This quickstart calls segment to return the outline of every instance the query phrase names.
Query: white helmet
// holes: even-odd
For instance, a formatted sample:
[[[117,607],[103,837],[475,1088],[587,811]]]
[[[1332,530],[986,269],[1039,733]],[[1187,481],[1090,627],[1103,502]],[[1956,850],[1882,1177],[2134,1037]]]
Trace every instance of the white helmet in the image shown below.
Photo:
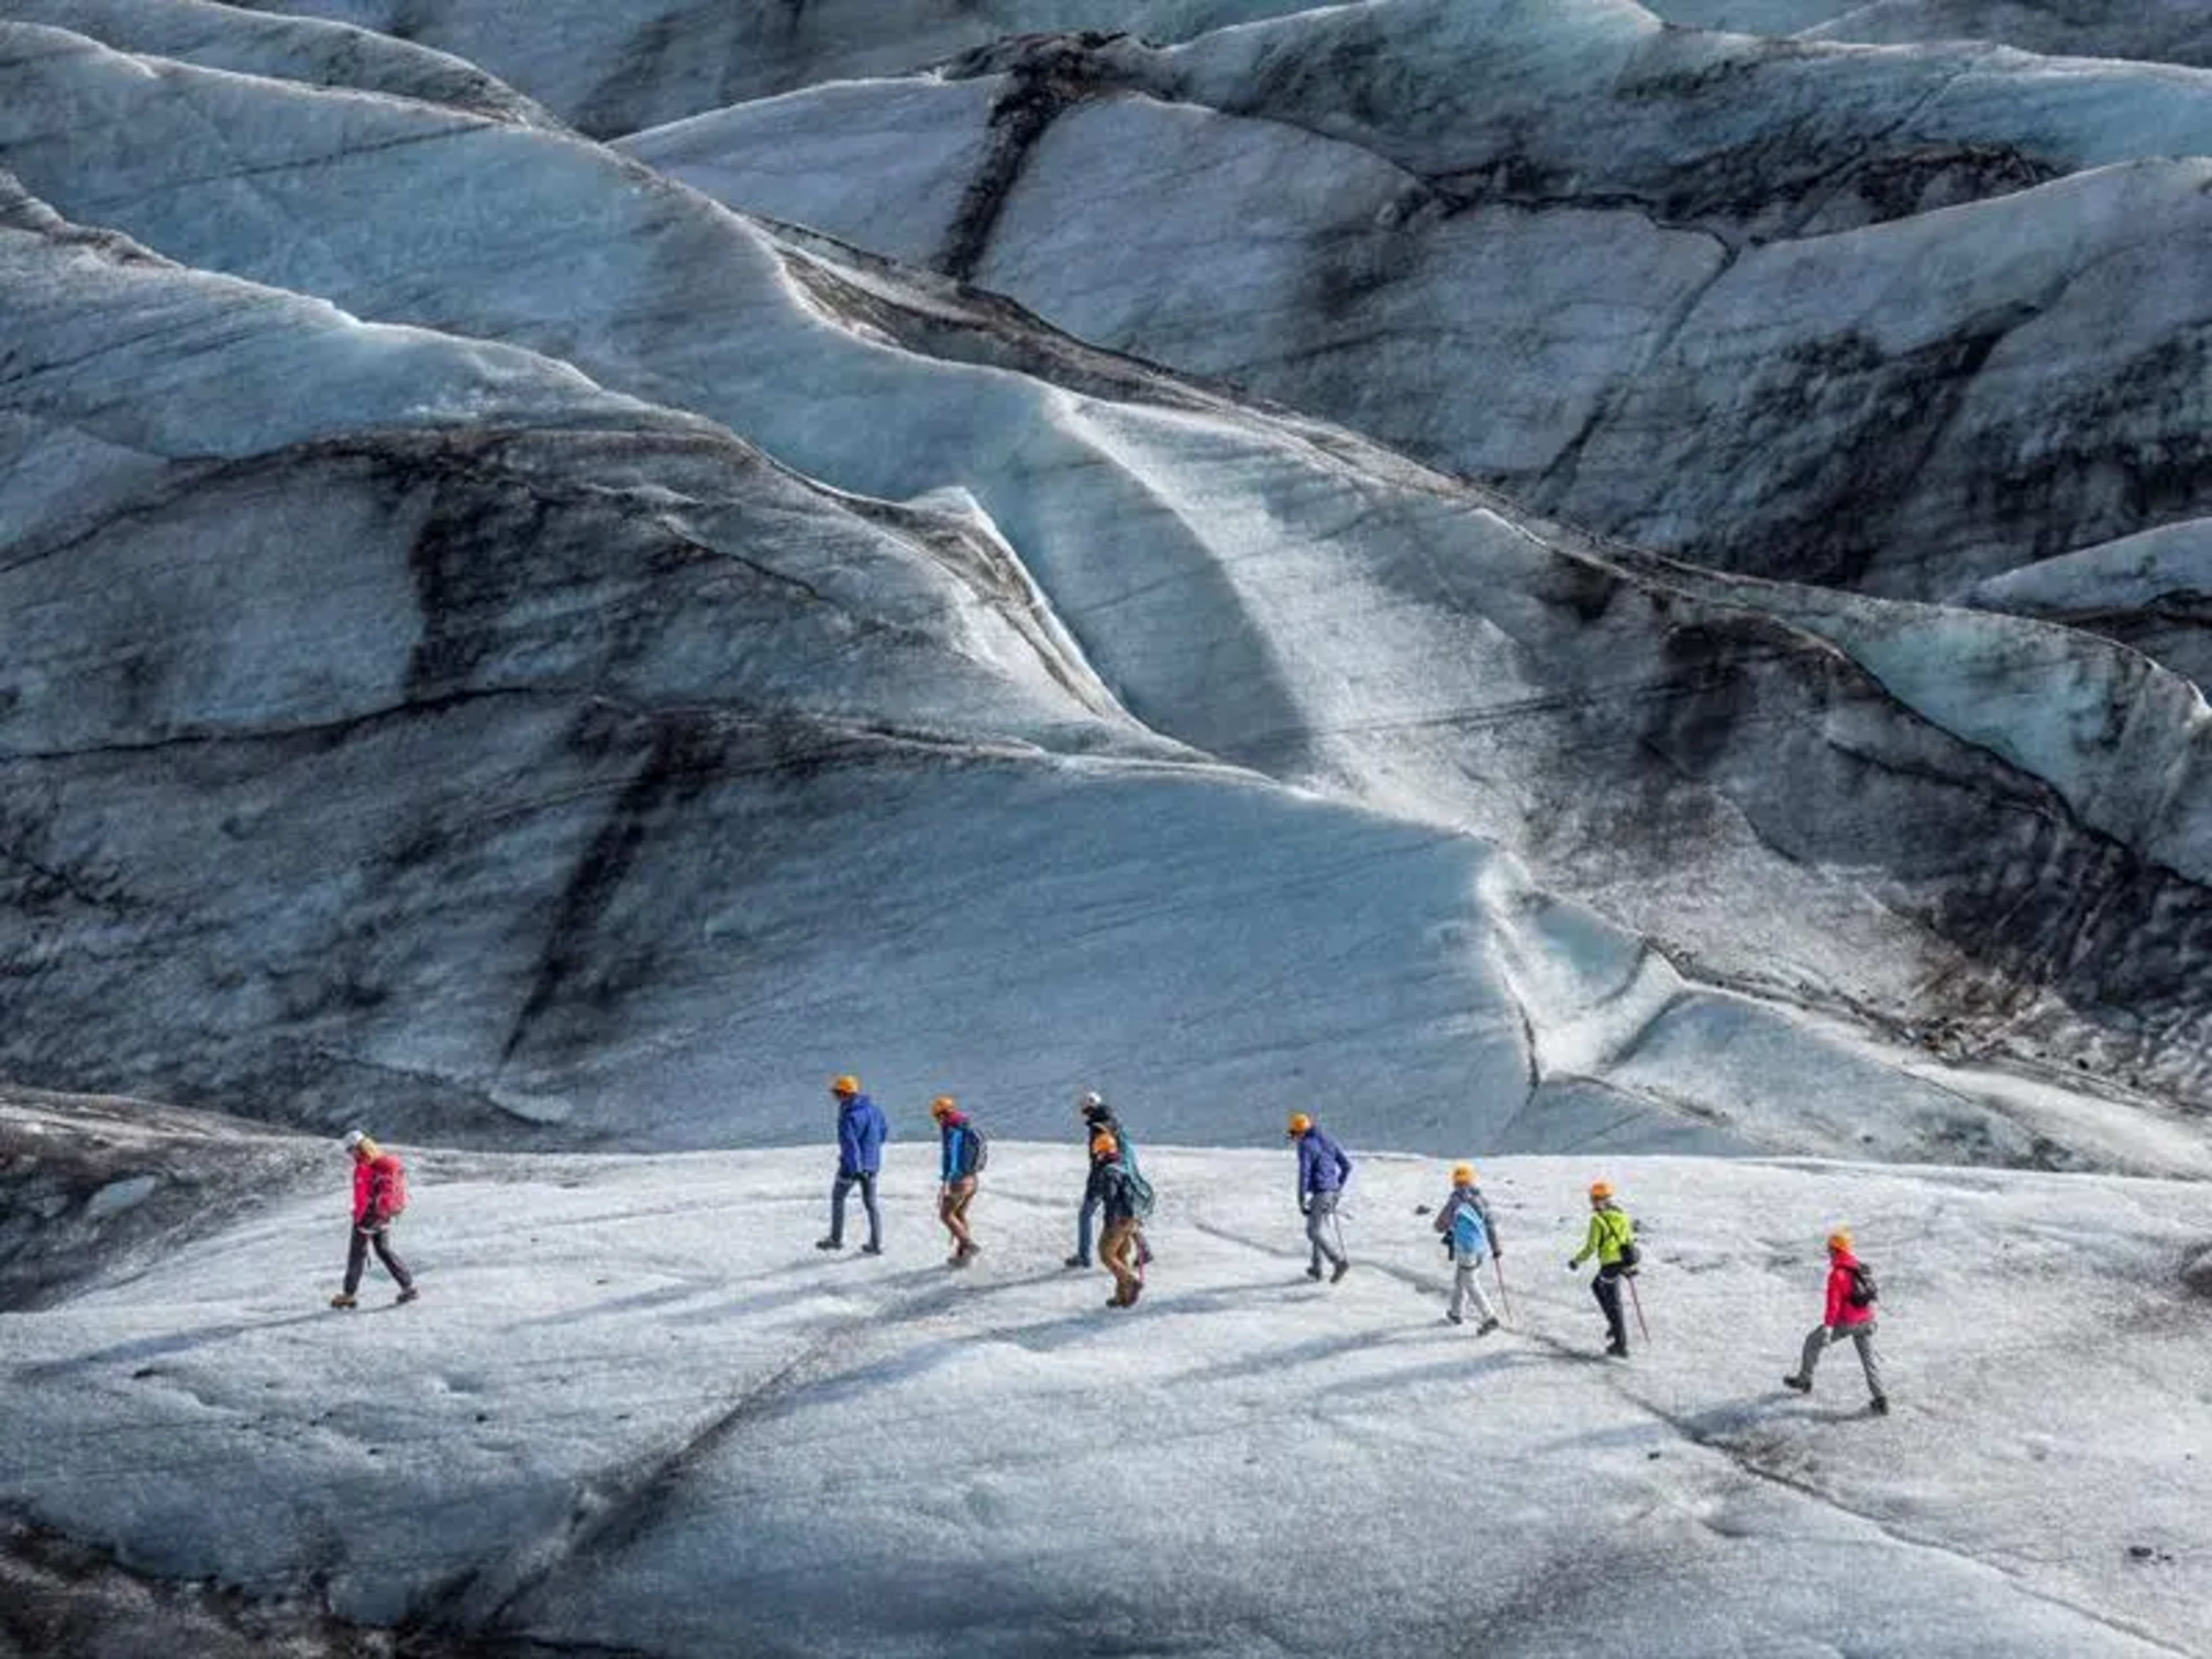
[[[1086,1091],[1079,1097],[1079,1109],[1085,1111],[1104,1106],[1105,1103],[1103,1096],[1095,1091]]]
[[[343,1148],[349,1152],[356,1148],[366,1138],[363,1132],[356,1128],[348,1130],[343,1138],[342,1144]]]

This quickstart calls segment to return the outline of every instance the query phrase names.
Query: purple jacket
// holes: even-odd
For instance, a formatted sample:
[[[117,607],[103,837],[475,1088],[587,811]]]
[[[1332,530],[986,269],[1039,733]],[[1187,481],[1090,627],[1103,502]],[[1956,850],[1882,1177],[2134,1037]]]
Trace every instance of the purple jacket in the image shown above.
[[[1310,1194],[1340,1191],[1352,1170],[1352,1162],[1337,1144],[1316,1126],[1307,1130],[1298,1139],[1298,1196],[1302,1200]]]

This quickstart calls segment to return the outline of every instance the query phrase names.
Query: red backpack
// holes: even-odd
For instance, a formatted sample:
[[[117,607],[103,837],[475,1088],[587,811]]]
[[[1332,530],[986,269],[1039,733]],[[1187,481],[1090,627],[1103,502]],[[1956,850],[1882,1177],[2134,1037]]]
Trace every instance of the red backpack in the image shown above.
[[[374,1160],[370,1167],[377,1185],[373,1187],[372,1220],[389,1221],[398,1217],[407,1206],[407,1193],[404,1168],[398,1156],[386,1152]]]

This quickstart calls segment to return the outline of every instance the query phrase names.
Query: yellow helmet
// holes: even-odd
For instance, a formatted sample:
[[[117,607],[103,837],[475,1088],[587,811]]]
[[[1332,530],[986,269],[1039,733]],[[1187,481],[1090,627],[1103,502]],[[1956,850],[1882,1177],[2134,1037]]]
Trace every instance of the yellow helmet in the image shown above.
[[[1302,1135],[1312,1129],[1312,1121],[1308,1115],[1301,1112],[1291,1114],[1288,1120],[1286,1133],[1291,1138]]]
[[[930,1108],[931,1114],[933,1118],[940,1119],[954,1112],[957,1109],[955,1099],[948,1095],[940,1095],[932,1101]]]
[[[1826,1246],[1830,1250],[1848,1253],[1853,1249],[1853,1237],[1848,1230],[1838,1229],[1827,1237]]]
[[[860,1086],[857,1077],[851,1074],[841,1074],[833,1079],[830,1087],[832,1093],[841,1097],[856,1096],[860,1091]]]
[[[1451,1173],[1451,1178],[1455,1186],[1470,1186],[1474,1183],[1476,1172],[1472,1165],[1463,1164],[1455,1165]]]
[[[1589,1195],[1593,1201],[1611,1199],[1613,1195],[1613,1188],[1609,1182],[1601,1180],[1592,1183],[1589,1188]]]

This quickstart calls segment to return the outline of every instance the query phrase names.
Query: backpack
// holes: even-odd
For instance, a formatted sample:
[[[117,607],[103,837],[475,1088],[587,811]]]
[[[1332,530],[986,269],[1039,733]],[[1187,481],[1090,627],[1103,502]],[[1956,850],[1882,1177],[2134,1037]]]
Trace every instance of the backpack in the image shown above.
[[[397,1218],[405,1209],[408,1199],[404,1164],[395,1154],[384,1153],[371,1164],[372,1170],[381,1180],[381,1200],[371,1221],[386,1222]]]
[[[1470,1203],[1462,1206],[1454,1217],[1451,1232],[1451,1243],[1455,1255],[1468,1256],[1487,1252],[1488,1242],[1480,1216]]]
[[[1619,1225],[1607,1225],[1605,1231],[1618,1245],[1617,1266],[1625,1270],[1634,1270],[1641,1265],[1641,1251],[1633,1237],[1633,1220],[1623,1212],[1612,1212],[1619,1218]]]
[[[1148,1181],[1139,1174],[1133,1164],[1125,1159],[1122,1169],[1125,1188],[1132,1214],[1135,1219],[1141,1221],[1148,1218],[1152,1211],[1155,1197],[1154,1191]]]
[[[1856,1308],[1864,1308],[1875,1305],[1878,1300],[1878,1287],[1871,1270],[1863,1264],[1856,1262],[1848,1269],[1851,1280],[1851,1287],[1845,1298],[1847,1305]]]
[[[964,1176],[977,1176],[985,1168],[988,1152],[988,1142],[982,1132],[971,1122],[963,1126],[959,1173]]]

